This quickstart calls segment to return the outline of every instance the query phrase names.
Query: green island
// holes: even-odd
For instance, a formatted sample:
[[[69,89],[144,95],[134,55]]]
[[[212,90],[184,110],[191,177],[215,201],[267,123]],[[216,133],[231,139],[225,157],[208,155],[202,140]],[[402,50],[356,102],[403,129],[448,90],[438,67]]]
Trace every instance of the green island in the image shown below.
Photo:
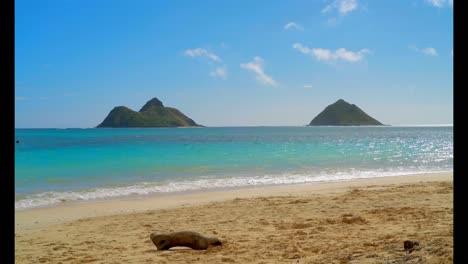
[[[99,128],[113,128],[136,127],[202,127],[177,109],[169,107],[165,107],[161,101],[155,97],[149,101],[137,112],[124,106],[118,106],[113,108],[102,123],[97,126]]]
[[[351,104],[341,99],[328,106],[310,122],[309,126],[375,126],[379,126],[383,125],[383,124],[370,116],[354,104]]]

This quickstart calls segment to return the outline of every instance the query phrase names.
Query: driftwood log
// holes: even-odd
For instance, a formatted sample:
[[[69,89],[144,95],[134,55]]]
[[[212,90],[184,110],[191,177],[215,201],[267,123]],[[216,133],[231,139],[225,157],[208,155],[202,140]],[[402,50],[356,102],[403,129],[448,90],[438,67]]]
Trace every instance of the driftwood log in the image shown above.
[[[206,237],[198,233],[190,231],[184,231],[178,232],[164,234],[154,232],[150,234],[150,238],[158,250],[167,250],[172,247],[181,246],[189,247],[196,250],[204,250],[211,246],[221,246],[221,242],[218,238],[212,237]]]

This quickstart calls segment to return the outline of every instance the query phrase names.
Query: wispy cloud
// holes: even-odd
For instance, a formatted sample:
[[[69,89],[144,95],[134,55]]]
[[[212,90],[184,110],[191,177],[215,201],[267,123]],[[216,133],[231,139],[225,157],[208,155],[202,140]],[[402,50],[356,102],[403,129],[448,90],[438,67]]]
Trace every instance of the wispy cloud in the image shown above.
[[[425,0],[425,2],[433,6],[438,8],[442,8],[447,6],[449,7],[453,7],[453,0]]]
[[[431,56],[438,56],[437,50],[435,48],[429,47],[427,48],[425,48],[421,51],[425,54]]]
[[[26,97],[16,96],[15,99],[16,100],[20,101],[21,100],[25,100],[29,99]]]
[[[191,57],[203,56],[207,57],[212,60],[217,61],[221,61],[221,58],[217,55],[213,53],[211,53],[206,50],[202,48],[194,48],[196,49],[191,49],[185,50],[184,54]]]
[[[425,54],[425,55],[432,56],[438,56],[438,53],[436,49],[432,47],[428,47],[421,49],[420,49],[414,45],[410,45],[409,48],[414,51]]]
[[[306,84],[302,87],[307,88],[313,88],[313,85],[310,84]]]
[[[218,67],[213,71],[210,72],[210,75],[213,77],[218,77],[224,79],[228,78],[227,77],[227,70],[226,66],[221,66],[223,67]]]
[[[296,49],[302,53],[308,55],[315,57],[317,60],[322,61],[329,62],[341,60],[349,62],[357,62],[363,59],[365,54],[370,51],[366,48],[365,48],[355,52],[347,50],[344,48],[340,48],[334,51],[328,49],[316,48],[309,48],[299,43],[293,44],[293,48]]]
[[[193,49],[189,49],[184,51],[184,55],[192,57],[202,56],[206,57],[216,62],[222,62],[221,58],[217,55],[206,50],[202,48],[197,48]],[[218,77],[224,79],[228,78],[227,77],[227,69],[225,65],[216,68],[212,71],[210,72],[210,76],[214,77]],[[224,48],[228,47],[223,43],[220,44]]]
[[[47,97],[39,97],[39,100],[47,100],[49,98]]]
[[[286,30],[291,29],[303,30],[303,27],[300,25],[294,22],[290,22],[288,23],[284,26],[285,31]]]
[[[443,7],[445,0],[424,0],[428,3],[436,7],[440,7],[439,8]]]
[[[267,85],[273,86],[277,86],[277,82],[270,76],[267,75],[264,71],[263,65],[264,60],[261,57],[257,56],[255,58],[254,56],[254,61],[246,63],[240,64],[240,67],[247,70],[254,72],[256,75],[256,79],[261,83]]]
[[[323,8],[321,12],[323,13],[327,13],[332,11],[336,9],[341,15],[345,15],[357,9],[359,3],[355,0],[335,0]]]

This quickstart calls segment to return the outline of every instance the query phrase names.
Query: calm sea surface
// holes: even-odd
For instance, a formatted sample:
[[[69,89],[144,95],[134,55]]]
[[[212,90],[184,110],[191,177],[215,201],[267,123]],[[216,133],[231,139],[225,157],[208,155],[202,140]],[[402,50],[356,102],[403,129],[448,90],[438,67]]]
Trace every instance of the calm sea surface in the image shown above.
[[[16,129],[15,138],[21,142],[15,145],[15,179],[16,209],[22,209],[55,204],[70,201],[82,201],[127,196],[127,197],[151,194],[253,186],[318,182],[422,173],[453,171],[453,127],[256,127],[121,129]]]

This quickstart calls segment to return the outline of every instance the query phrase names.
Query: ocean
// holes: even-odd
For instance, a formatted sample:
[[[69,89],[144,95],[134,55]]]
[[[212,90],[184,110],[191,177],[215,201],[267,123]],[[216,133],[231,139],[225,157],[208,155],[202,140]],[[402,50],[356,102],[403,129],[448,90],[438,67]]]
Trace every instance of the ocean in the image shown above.
[[[36,207],[51,206],[64,203],[94,201],[104,199],[141,197],[147,195],[161,195],[171,193],[214,190],[286,184],[313,183],[390,176],[453,171],[453,126],[417,127],[364,127],[223,127],[201,128],[138,128],[116,129],[15,129],[15,140],[19,141],[15,148],[15,209],[20,210]]]

